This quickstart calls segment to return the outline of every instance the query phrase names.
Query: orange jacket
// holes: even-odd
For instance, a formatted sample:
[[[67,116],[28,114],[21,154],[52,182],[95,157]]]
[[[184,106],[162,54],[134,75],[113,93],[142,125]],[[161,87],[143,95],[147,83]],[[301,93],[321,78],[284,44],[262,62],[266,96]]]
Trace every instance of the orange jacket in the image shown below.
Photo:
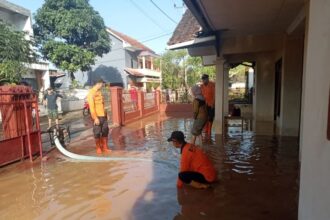
[[[208,158],[206,154],[199,148],[192,144],[188,143],[186,143],[182,148],[181,163],[180,168],[180,172],[189,171],[199,172],[200,173],[204,176],[207,181],[212,182],[216,179],[217,174],[215,169],[212,163]],[[178,187],[182,187],[183,183],[180,179],[178,179],[177,184]]]
[[[94,86],[89,92],[87,96],[87,100],[90,108],[91,117],[95,120],[98,117],[102,117],[106,116],[106,114],[104,108],[104,99],[100,90],[96,90]]]
[[[207,85],[202,84],[201,87],[202,95],[203,95],[208,106],[214,107],[215,105],[215,83],[211,81],[209,81]]]

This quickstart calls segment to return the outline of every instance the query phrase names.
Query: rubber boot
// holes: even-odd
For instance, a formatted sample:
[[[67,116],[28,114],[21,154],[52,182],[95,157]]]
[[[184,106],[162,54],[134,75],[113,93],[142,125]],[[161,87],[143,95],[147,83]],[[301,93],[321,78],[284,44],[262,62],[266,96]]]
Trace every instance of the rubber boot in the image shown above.
[[[106,153],[110,153],[111,151],[112,150],[108,149],[108,138],[106,137],[101,137],[101,147],[103,152]]]
[[[102,154],[101,145],[102,147],[101,143],[101,139],[99,138],[95,138],[96,148],[96,153],[98,154]]]

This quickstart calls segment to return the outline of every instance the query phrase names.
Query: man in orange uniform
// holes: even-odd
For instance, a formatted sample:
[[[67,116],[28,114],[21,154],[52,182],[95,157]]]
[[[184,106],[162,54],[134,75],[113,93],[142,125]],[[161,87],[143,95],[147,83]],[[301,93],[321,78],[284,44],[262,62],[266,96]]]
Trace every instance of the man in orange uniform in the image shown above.
[[[103,87],[104,83],[105,82],[101,79],[91,88],[87,96],[87,99],[90,109],[91,116],[94,122],[93,131],[96,144],[96,150],[97,154],[101,154],[102,152],[107,153],[111,152],[107,145],[108,139],[109,127],[108,129],[107,117],[106,112],[104,106],[104,99],[101,92],[101,88]]]
[[[172,142],[173,146],[177,148],[181,148],[181,154],[180,171],[178,175],[177,185],[180,189],[183,185],[183,183],[191,185],[193,187],[201,189],[208,188],[210,183],[214,182],[216,180],[217,174],[215,169],[213,165],[205,153],[201,149],[194,145],[186,142],[184,135],[181,131],[174,131],[168,139],[169,142]]]
[[[203,74],[201,78],[202,78],[203,84],[201,85],[202,95],[204,96],[207,107],[208,117],[208,121],[205,126],[206,134],[207,134],[207,138],[211,138],[211,134],[212,126],[215,114],[215,83],[211,81],[209,81],[209,77],[207,74]]]

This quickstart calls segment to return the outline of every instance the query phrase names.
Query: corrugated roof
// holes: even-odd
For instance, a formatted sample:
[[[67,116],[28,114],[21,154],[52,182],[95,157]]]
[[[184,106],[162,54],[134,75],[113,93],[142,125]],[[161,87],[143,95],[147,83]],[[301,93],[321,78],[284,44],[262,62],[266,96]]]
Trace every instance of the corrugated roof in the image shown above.
[[[120,38],[134,47],[135,47],[142,50],[148,51],[155,54],[155,52],[149,48],[138,41],[122,33],[117,31],[110,28],[107,28],[108,30],[116,35]]]
[[[172,45],[192,40],[196,38],[195,33],[199,31],[200,31],[201,27],[189,9],[187,9],[185,13],[176,28],[172,36],[168,42],[167,45]]]

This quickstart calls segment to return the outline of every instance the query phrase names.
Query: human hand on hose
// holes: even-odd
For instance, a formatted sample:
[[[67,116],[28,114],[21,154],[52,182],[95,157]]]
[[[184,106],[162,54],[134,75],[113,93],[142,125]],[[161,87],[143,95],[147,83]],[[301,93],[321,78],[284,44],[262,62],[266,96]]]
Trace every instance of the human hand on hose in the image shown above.
[[[94,125],[99,125],[100,123],[100,122],[98,118],[95,118],[94,121]]]

